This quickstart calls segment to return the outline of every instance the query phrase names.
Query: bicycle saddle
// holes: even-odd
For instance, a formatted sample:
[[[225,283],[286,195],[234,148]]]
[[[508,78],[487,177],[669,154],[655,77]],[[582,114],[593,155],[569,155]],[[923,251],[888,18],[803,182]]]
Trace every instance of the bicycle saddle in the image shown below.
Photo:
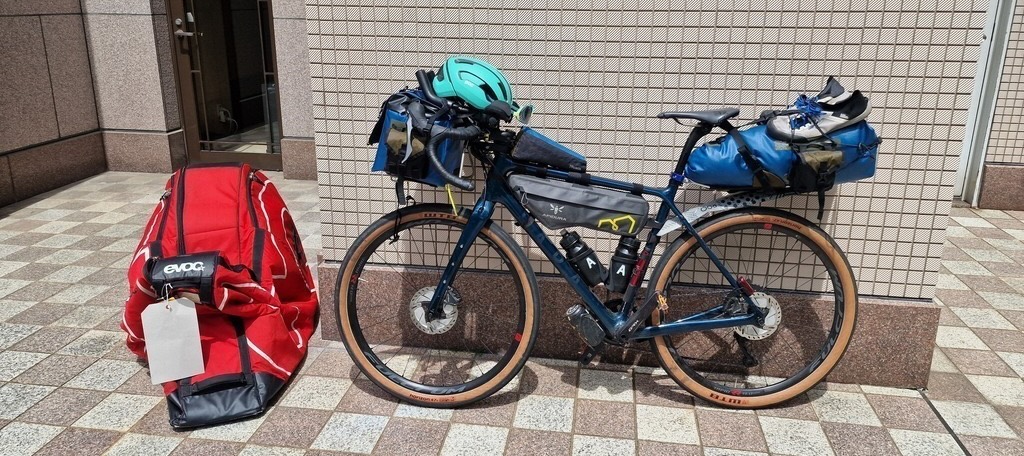
[[[657,115],[658,118],[667,119],[690,119],[700,121],[700,122],[716,126],[729,119],[738,115],[741,111],[736,108],[720,108],[720,109],[696,111],[670,112],[664,112]]]

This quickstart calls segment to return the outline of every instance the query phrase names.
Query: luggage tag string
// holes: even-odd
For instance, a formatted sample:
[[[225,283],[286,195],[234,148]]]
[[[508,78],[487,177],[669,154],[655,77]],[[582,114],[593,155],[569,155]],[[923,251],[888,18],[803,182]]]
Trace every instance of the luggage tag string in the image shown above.
[[[163,293],[163,299],[165,302],[165,309],[170,311],[169,302],[171,299],[171,292],[173,291],[173,287],[168,283],[164,284],[162,291]]]

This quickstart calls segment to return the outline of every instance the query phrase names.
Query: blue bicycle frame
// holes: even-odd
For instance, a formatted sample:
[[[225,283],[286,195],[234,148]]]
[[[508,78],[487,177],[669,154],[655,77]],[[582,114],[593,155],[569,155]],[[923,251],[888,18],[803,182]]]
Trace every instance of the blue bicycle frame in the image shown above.
[[[764,315],[732,273],[705,242],[676,206],[675,199],[681,180],[681,173],[693,145],[705,132],[696,130],[691,133],[669,185],[663,188],[642,187],[642,193],[660,198],[661,202],[653,226],[662,226],[670,215],[677,217],[686,233],[693,237],[731,286],[746,300],[748,313],[721,318],[724,308],[724,303],[702,312],[659,325],[637,328],[639,320],[647,315],[634,315],[634,303],[653,253],[660,240],[657,230],[651,230],[623,298],[624,304],[618,312],[608,309],[539,226],[508,186],[507,176],[512,173],[532,175],[568,181],[578,180],[578,174],[538,167],[517,162],[503,155],[496,156],[488,173],[484,190],[475,205],[438,285],[429,311],[438,311],[449,286],[466,255],[468,248],[492,216],[496,202],[503,205],[574,289],[608,335],[614,338],[623,334],[623,340],[636,340],[695,331],[759,324]],[[634,191],[636,184],[597,176],[588,176],[589,185],[625,191]],[[650,291],[647,300],[655,297]]]

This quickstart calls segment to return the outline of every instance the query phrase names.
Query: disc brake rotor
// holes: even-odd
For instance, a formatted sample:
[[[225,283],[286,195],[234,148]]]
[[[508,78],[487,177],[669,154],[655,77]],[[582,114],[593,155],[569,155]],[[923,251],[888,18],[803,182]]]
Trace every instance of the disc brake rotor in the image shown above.
[[[410,316],[415,326],[424,333],[433,335],[442,334],[450,330],[456,323],[458,314],[457,305],[461,299],[455,289],[449,288],[442,305],[444,315],[428,322],[426,318],[427,307],[433,298],[436,287],[432,286],[420,289],[416,292],[409,303]]]
[[[735,328],[736,335],[748,340],[761,340],[773,335],[778,328],[782,321],[782,314],[781,307],[775,298],[763,292],[755,292],[751,296],[756,306],[765,313],[763,326],[748,325]]]

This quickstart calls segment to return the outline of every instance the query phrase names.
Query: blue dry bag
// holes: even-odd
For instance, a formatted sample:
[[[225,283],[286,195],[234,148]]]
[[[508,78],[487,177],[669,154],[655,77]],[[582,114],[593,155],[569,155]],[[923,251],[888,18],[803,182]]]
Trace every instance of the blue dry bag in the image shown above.
[[[720,189],[742,189],[768,186],[774,188],[808,192],[830,188],[833,184],[855,181],[871,177],[875,174],[877,152],[880,141],[873,128],[864,120],[832,132],[826,137],[804,144],[797,144],[774,140],[767,134],[767,127],[763,124],[732,132],[695,149],[690,156],[686,165],[685,176],[693,182]],[[754,165],[762,167],[767,185],[757,176],[740,149],[742,145],[746,146]],[[812,172],[817,180],[813,184],[805,181]]]

